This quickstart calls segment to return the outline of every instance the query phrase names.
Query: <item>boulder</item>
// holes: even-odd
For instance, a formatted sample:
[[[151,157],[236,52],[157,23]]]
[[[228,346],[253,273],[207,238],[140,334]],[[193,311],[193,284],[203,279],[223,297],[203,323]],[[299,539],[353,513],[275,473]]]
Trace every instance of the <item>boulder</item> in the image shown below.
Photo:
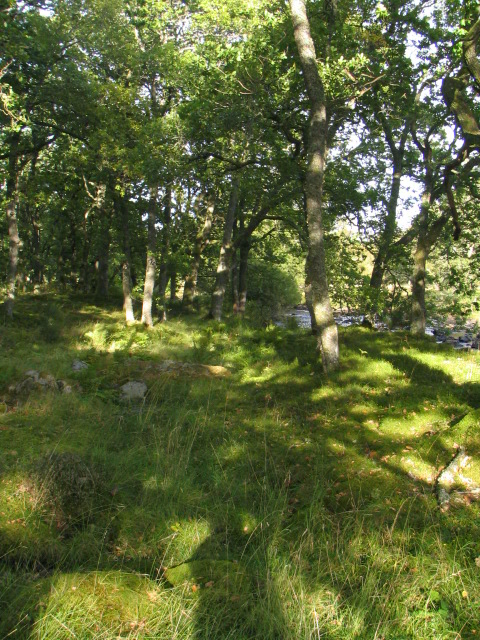
[[[83,361],[77,359],[73,361],[72,366],[72,370],[76,372],[81,371],[87,369],[89,365]]]
[[[147,386],[144,381],[130,381],[122,385],[120,389],[121,393],[121,400],[129,402],[143,400],[148,390]]]

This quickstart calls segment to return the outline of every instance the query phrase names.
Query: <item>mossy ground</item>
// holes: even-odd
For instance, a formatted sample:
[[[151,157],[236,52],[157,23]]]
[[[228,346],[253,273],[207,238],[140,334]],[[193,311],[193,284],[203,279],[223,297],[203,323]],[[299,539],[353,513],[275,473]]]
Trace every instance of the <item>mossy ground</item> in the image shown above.
[[[480,635],[480,515],[478,503],[460,505],[443,514],[438,507],[433,486],[440,469],[450,462],[460,438],[468,438],[469,477],[480,483],[480,428],[475,419],[465,435],[459,419],[480,407],[479,354],[459,353],[429,340],[414,340],[405,333],[380,334],[359,328],[341,330],[341,370],[326,380],[316,359],[314,338],[299,330],[270,327],[261,330],[245,322],[207,323],[197,317],[174,318],[149,330],[138,325],[125,328],[121,311],[73,298],[40,296],[19,298],[14,322],[2,325],[0,335],[0,638],[259,638],[403,639],[474,638]],[[71,519],[44,500],[36,468],[51,454],[75,454],[102,482],[97,498],[79,520]],[[224,365],[232,371],[230,377],[149,376],[145,403],[128,405],[119,402],[119,384],[143,377],[139,360],[170,360]],[[18,404],[7,388],[33,368],[82,387],[70,394],[34,392]],[[219,570],[235,565],[242,577],[240,589],[223,588]],[[190,562],[185,581],[168,582],[164,570]],[[86,361],[90,368],[75,374],[70,367],[74,358]]]

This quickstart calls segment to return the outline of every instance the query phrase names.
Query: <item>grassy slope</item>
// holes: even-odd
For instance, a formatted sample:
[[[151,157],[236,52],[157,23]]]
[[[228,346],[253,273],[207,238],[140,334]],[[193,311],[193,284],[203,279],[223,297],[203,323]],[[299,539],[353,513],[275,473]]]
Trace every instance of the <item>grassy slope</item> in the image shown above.
[[[19,300],[15,325],[0,328],[0,420],[0,638],[318,638],[473,638],[480,634],[480,513],[475,503],[440,513],[432,487],[440,468],[451,460],[457,440],[466,438],[454,425],[462,415],[480,406],[479,355],[458,353],[427,340],[415,341],[403,333],[378,334],[354,327],[341,333],[342,369],[327,382],[316,365],[313,338],[297,331],[277,328],[258,330],[248,326],[207,324],[195,318],[172,320],[149,331],[139,327],[124,328],[120,312],[69,299],[36,297]],[[99,479],[98,491],[83,518],[69,521],[51,496],[47,500],[37,464],[50,453],[76,452]],[[141,407],[119,404],[116,385],[142,377],[141,363],[131,357],[159,361],[166,359],[226,365],[233,373],[227,378],[148,376],[149,396]],[[83,391],[69,395],[33,393],[18,407],[6,390],[31,367],[81,385]],[[478,424],[469,432],[470,476],[479,480],[480,440]],[[163,579],[163,569],[190,562],[174,585]],[[89,370],[73,374],[71,364],[76,357],[89,362]],[[217,574],[229,569],[242,577],[229,582]]]

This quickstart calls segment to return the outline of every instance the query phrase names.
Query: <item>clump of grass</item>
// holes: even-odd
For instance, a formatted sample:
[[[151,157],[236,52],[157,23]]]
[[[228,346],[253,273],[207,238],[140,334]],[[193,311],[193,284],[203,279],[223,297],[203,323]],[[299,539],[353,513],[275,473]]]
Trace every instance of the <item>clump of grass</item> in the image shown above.
[[[317,363],[314,338],[295,329],[230,322],[202,325],[199,317],[177,318],[148,330],[124,326],[122,311],[63,300],[62,342],[49,342],[35,331],[41,311],[27,298],[18,298],[18,321],[0,329],[0,383],[3,389],[29,367],[81,382],[82,389],[67,396],[59,394],[33,395],[21,406],[7,405],[0,418],[0,635],[25,639],[96,638],[140,638],[286,640],[327,637],[336,640],[367,638],[474,638],[480,631],[480,510],[474,502],[441,514],[436,501],[434,481],[439,469],[450,461],[462,437],[471,459],[470,476],[479,465],[478,420],[472,410],[477,407],[480,376],[476,354],[459,354],[426,340],[411,340],[407,334],[379,334],[356,328],[341,331],[342,367],[327,380]],[[143,375],[145,361],[167,359],[225,365],[233,375],[217,379],[162,375],[149,379],[149,395],[141,407],[118,404],[118,385]],[[222,588],[222,577],[205,571],[205,566],[234,567],[249,577],[239,594]],[[183,564],[190,578],[174,585],[162,579],[171,568]],[[80,357],[91,365],[82,373],[71,373],[71,361]],[[469,414],[467,432],[459,421]]]
[[[104,489],[101,476],[98,471],[78,454],[71,452],[53,452],[43,456],[36,462],[32,474],[34,499],[37,509],[47,512],[56,521],[57,527],[64,529],[83,526],[93,519],[95,512],[99,507]]]

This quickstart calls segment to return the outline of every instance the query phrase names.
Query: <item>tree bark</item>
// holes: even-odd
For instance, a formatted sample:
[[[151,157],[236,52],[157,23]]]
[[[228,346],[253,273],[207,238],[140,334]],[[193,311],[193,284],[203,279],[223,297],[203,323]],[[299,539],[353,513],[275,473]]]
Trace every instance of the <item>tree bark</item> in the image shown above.
[[[160,311],[161,317],[164,322],[167,319],[166,312],[166,305],[165,294],[168,281],[168,255],[170,246],[171,208],[172,194],[170,185],[168,186],[166,192],[165,199],[164,216],[162,234],[161,251],[159,275],[159,285]]]
[[[424,335],[426,326],[425,289],[426,263],[428,252],[427,242],[428,220],[428,214],[430,206],[430,194],[426,190],[422,197],[422,201],[421,210],[419,218],[419,227],[416,248],[414,254],[414,262],[412,280],[412,304],[411,333],[415,335]]]
[[[145,276],[143,300],[141,322],[148,327],[153,326],[152,307],[154,286],[155,284],[156,259],[155,255],[156,243],[156,218],[158,187],[150,189],[150,198],[148,210],[148,225],[147,248],[146,271]]]
[[[9,195],[6,208],[6,212],[8,224],[9,246],[9,268],[8,273],[7,296],[5,305],[7,317],[13,318],[13,309],[15,294],[17,272],[18,270],[18,259],[20,244],[16,212],[17,208],[17,194],[15,188],[15,192]]]
[[[176,299],[177,287],[177,274],[175,270],[171,270],[169,275],[170,283],[170,302],[175,302],[177,298]]]
[[[80,273],[80,284],[84,293],[87,293],[89,288],[89,244],[90,246],[88,228],[88,217],[91,212],[90,206],[83,214],[82,227],[82,238],[83,242],[82,251],[82,259]]]
[[[239,178],[235,177],[232,183],[232,187],[225,221],[223,239],[218,264],[214,289],[212,296],[210,313],[209,317],[215,320],[220,321],[222,317],[223,303],[230,270],[232,253],[232,240],[233,228],[238,201],[239,189]]]
[[[131,254],[130,239],[128,205],[126,198],[114,194],[114,205],[117,216],[121,224],[121,233],[123,248],[122,277],[123,301],[123,309],[125,313],[125,318],[127,325],[135,322],[133,307],[132,292],[131,263]]]
[[[8,167],[8,173],[6,189],[6,216],[8,225],[9,247],[9,262],[7,286],[7,297],[5,303],[5,309],[7,317],[12,318],[14,304],[18,266],[18,259],[20,247],[20,239],[18,229],[17,215],[18,195],[18,180],[19,178],[17,164],[18,162],[17,151],[19,140],[18,134],[12,138]]]
[[[380,240],[378,251],[375,259],[370,281],[370,286],[376,289],[380,289],[383,281],[385,270],[396,228],[396,215],[400,190],[401,179],[403,170],[403,151],[394,153],[393,162],[393,172],[390,193],[384,227]]]
[[[204,250],[208,243],[212,227],[214,207],[214,201],[211,196],[207,198],[204,222],[202,229],[197,233],[193,250],[193,258],[190,272],[185,279],[182,303],[183,307],[187,309],[192,307],[196,294],[196,290],[201,257]]]
[[[111,211],[110,213],[106,200],[106,192],[107,188],[105,184],[101,184],[98,188],[96,205],[99,212],[100,218],[99,241],[97,259],[95,264],[97,271],[96,296],[105,300],[108,296],[109,279],[108,278],[109,258],[110,238]]]
[[[311,108],[309,129],[307,140],[307,167],[304,186],[305,192],[308,235],[308,255],[306,265],[306,281],[307,295],[310,299],[317,330],[317,343],[321,354],[324,371],[329,372],[337,368],[339,364],[338,334],[329,297],[325,259],[324,236],[322,217],[324,175],[327,150],[326,140],[327,136],[327,120],[326,103],[323,84],[318,71],[314,44],[311,36],[309,23],[304,0],[289,0],[295,39]]]
[[[238,305],[236,311],[236,315],[242,316],[245,314],[247,297],[247,283],[248,259],[251,246],[250,242],[247,240],[240,245],[240,252],[238,272]]]
[[[41,227],[39,221],[38,208],[35,202],[33,202],[30,195],[32,188],[35,189],[36,169],[38,158],[38,152],[33,155],[31,162],[28,180],[25,207],[25,216],[28,221],[31,228],[31,236],[29,240],[29,256],[31,261],[32,275],[32,281],[36,284],[40,284],[42,280],[42,261],[40,255],[40,247],[41,245],[40,232]],[[72,270],[74,269],[73,262],[74,264],[75,247],[73,247],[72,254]],[[72,238],[74,238],[75,228],[72,231]]]
[[[422,153],[425,167],[424,190],[422,197],[420,212],[417,221],[417,242],[414,254],[414,261],[412,279],[411,333],[415,335],[424,335],[426,326],[425,289],[426,263],[431,244],[428,240],[429,222],[429,213],[433,201],[434,175],[432,160],[433,156],[431,147],[427,136],[423,146],[414,133],[414,141]]]
[[[232,296],[233,304],[233,312],[235,315],[238,313],[239,301],[239,275],[238,256],[236,251],[232,251],[231,277]]]

